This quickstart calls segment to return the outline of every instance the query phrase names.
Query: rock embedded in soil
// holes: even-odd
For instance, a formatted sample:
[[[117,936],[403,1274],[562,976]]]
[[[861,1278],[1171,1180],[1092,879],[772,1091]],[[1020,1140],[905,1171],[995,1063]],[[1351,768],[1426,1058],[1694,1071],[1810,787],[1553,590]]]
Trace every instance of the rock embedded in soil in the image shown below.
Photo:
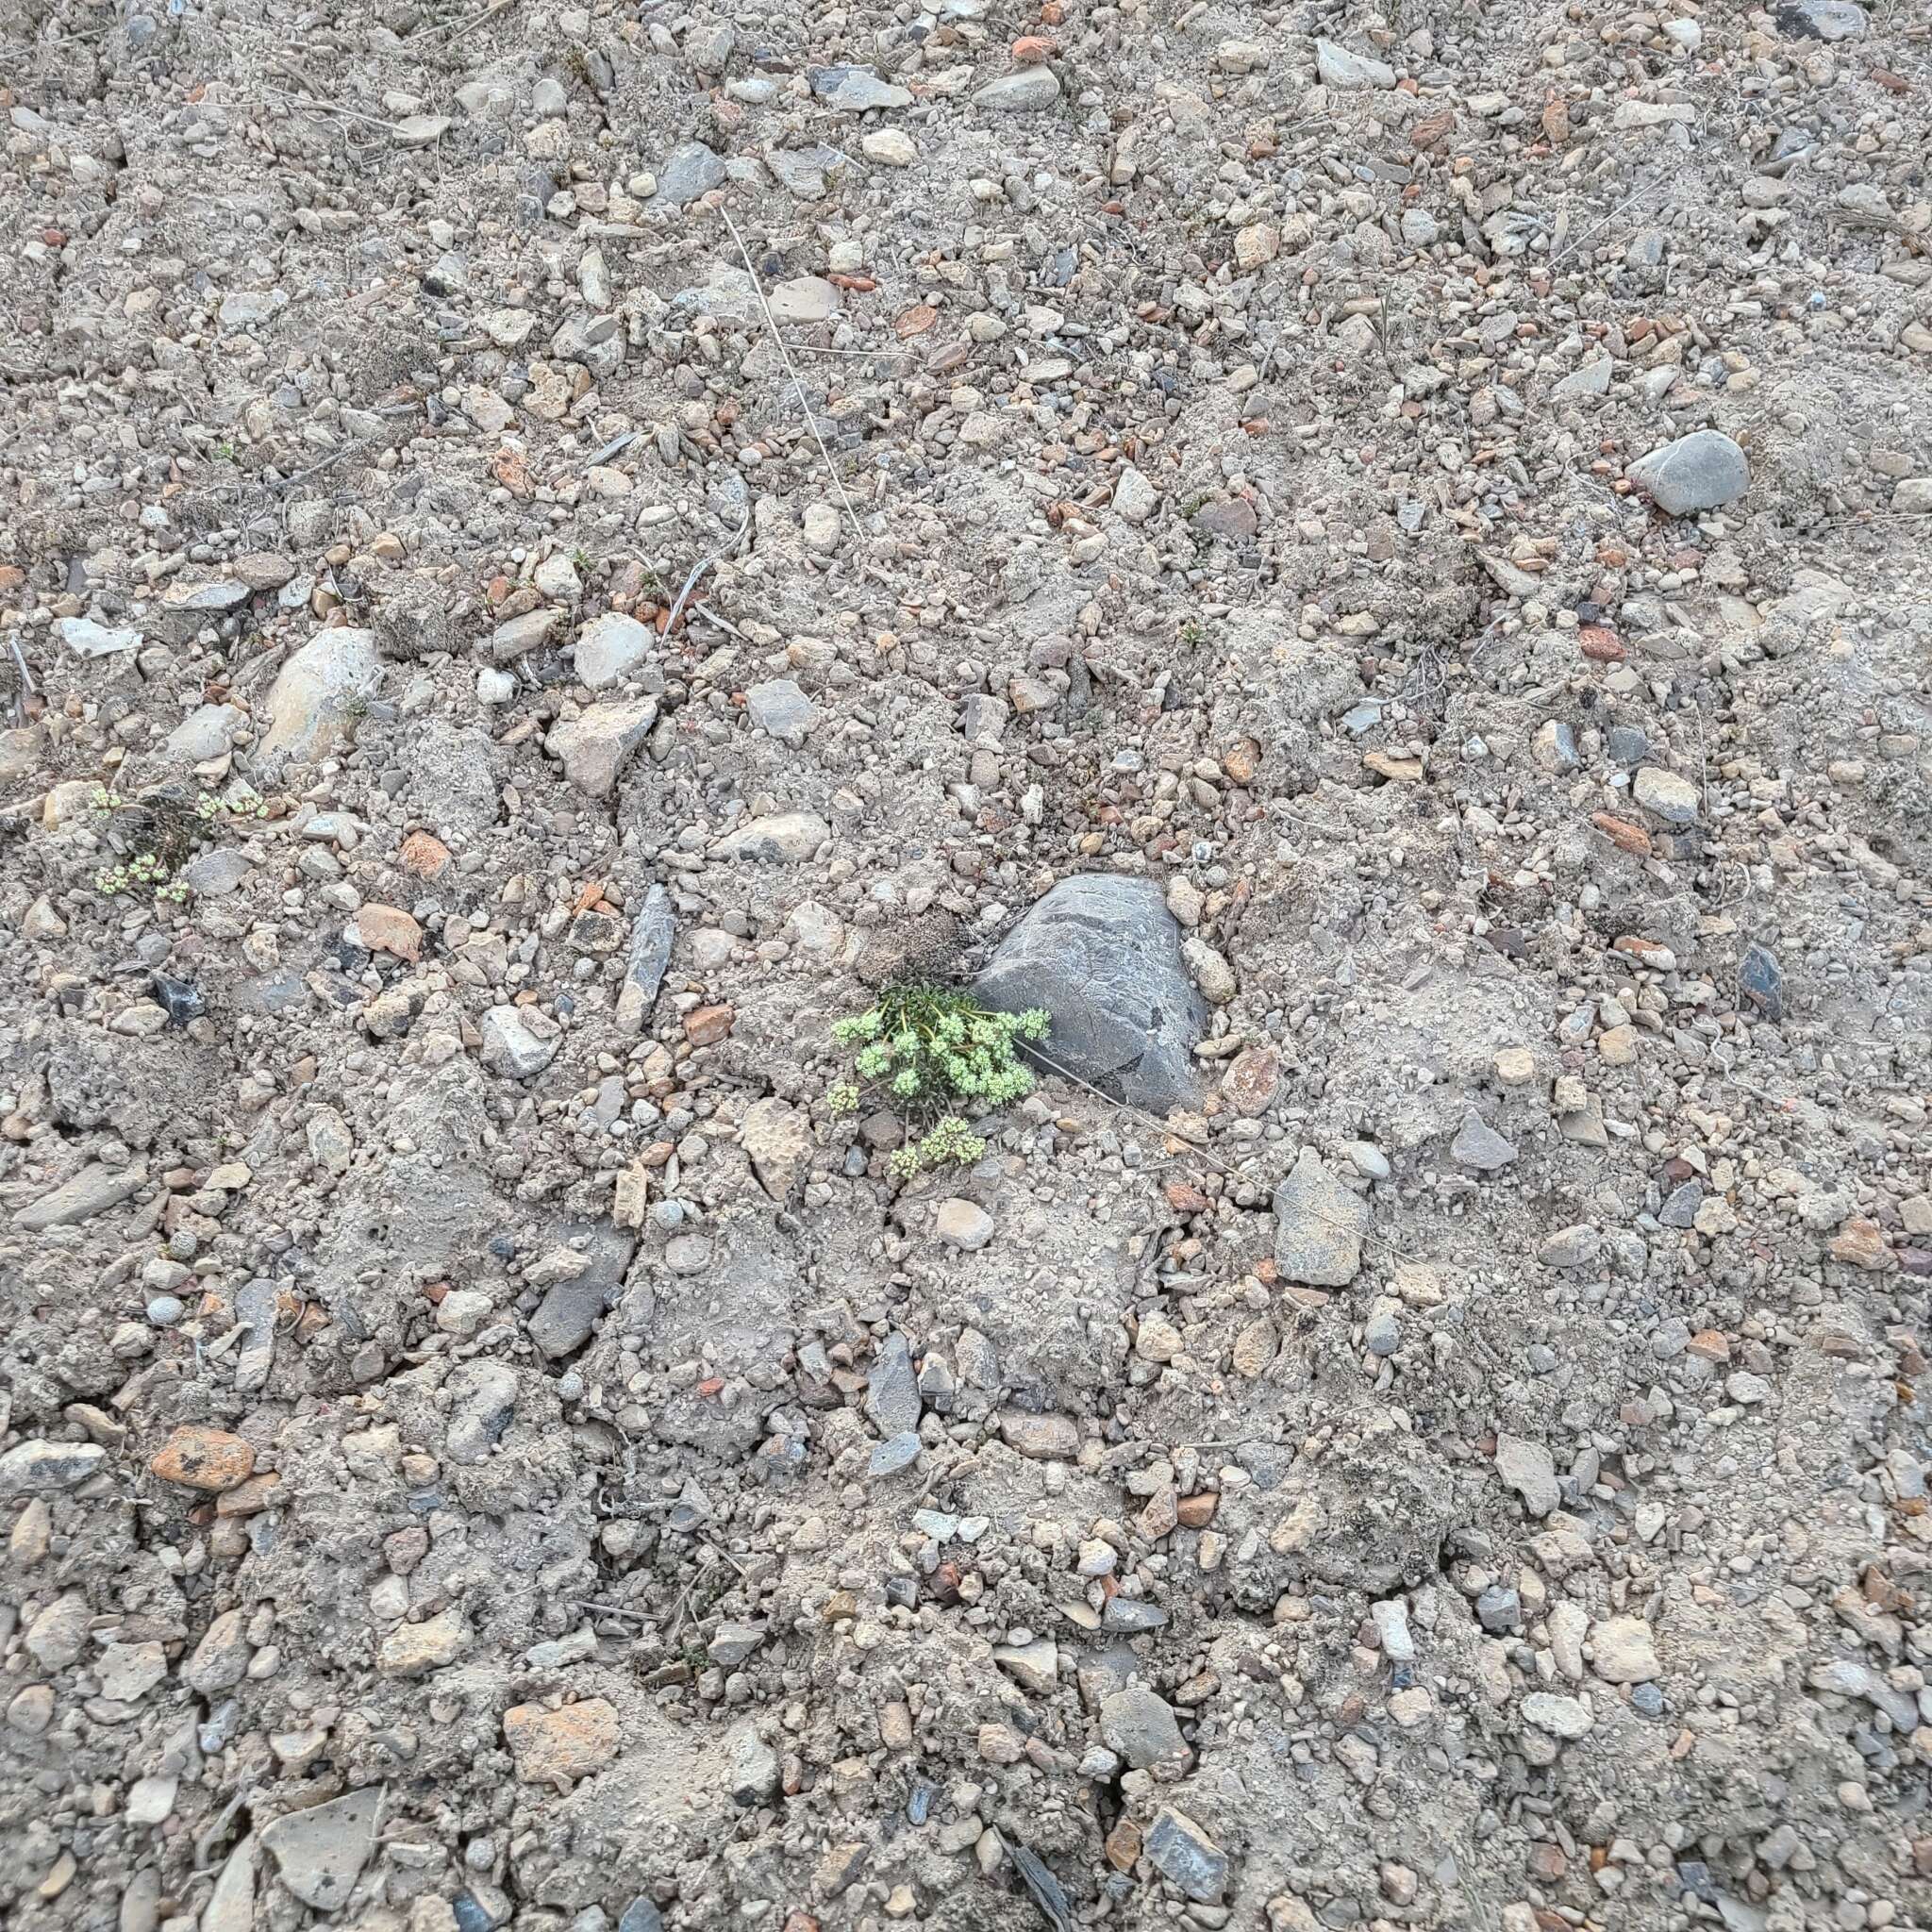
[[[1343,1288],[1355,1279],[1361,1264],[1361,1243],[1372,1220],[1368,1204],[1331,1174],[1314,1149],[1305,1147],[1274,1192],[1273,1208],[1276,1224],[1274,1244],[1274,1264],[1285,1280],[1316,1287]]]
[[[1041,1056],[1125,1104],[1158,1114],[1199,1101],[1191,1049],[1207,1029],[1207,1010],[1180,955],[1180,929],[1152,881],[1086,875],[1063,880],[1032,908],[1002,942],[973,989],[985,1006],[1010,1013],[1043,1007],[1053,1018]]]
[[[1730,438],[1715,430],[1699,430],[1664,445],[1629,465],[1629,477],[1667,514],[1683,516],[1727,506],[1744,496],[1750,482],[1750,467],[1743,449]]]
[[[314,1807],[283,1815],[259,1828],[258,1840],[275,1860],[281,1883],[302,1902],[321,1911],[339,1911],[347,1902],[358,1876],[375,1849],[375,1836],[383,1794],[381,1787],[370,1787]]]
[[[355,711],[380,682],[382,669],[374,632],[350,627],[325,629],[291,656],[278,673],[265,705],[272,722],[256,753],[258,765],[274,773],[288,763],[312,763],[328,754],[339,742]]]
[[[534,1783],[571,1782],[591,1775],[615,1760],[619,1752],[620,1727],[617,1709],[604,1698],[591,1698],[552,1710],[533,1704],[518,1705],[504,1712],[503,1730],[520,1780]]]

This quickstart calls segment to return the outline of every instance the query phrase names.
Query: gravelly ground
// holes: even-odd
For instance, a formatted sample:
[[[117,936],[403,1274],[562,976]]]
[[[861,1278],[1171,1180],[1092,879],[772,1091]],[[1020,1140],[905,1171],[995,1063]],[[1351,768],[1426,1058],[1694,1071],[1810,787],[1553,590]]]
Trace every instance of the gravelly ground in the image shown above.
[[[1931,1254],[1932,29],[1911,5],[1099,6],[744,8],[10,3],[0,28],[0,1910],[22,1927],[380,1932],[1417,1927],[1895,1927],[1932,1923],[1926,1345]],[[1046,1000],[1061,1074],[986,1122],[983,1158],[899,1184],[890,1111],[834,1118],[832,1025],[906,953]]]

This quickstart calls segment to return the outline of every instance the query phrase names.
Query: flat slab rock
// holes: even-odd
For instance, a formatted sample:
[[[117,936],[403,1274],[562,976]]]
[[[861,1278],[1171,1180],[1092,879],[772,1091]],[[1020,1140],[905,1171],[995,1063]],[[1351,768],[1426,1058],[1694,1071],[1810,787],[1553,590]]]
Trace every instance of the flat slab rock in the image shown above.
[[[1038,902],[1003,941],[974,989],[988,1007],[1008,1012],[1044,1007],[1054,1019],[1043,1055],[1118,1101],[1159,1114],[1198,1102],[1191,1050],[1208,1027],[1207,1008],[1185,966],[1179,927],[1153,881],[1088,874],[1062,881]]]

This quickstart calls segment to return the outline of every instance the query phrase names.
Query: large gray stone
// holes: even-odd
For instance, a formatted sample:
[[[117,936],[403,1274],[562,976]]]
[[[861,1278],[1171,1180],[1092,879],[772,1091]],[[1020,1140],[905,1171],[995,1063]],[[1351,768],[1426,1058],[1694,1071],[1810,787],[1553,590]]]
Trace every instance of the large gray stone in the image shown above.
[[[1006,939],[975,984],[974,992],[989,1008],[1008,1012],[1044,1007],[1053,1016],[1052,1031],[1042,1045],[1042,1059],[1070,1071],[1117,1100],[1159,1114],[1198,1102],[1191,1050],[1207,1028],[1207,1010],[1182,959],[1179,928],[1154,881],[1105,875],[1083,875],[1062,881],[1038,902]]]
[[[322,1911],[335,1911],[344,1905],[375,1846],[375,1833],[382,1805],[383,1787],[368,1787],[321,1805],[285,1814],[261,1828],[258,1840],[275,1859],[281,1883],[301,1901]]]
[[[1706,429],[1682,437],[1648,454],[1630,466],[1629,476],[1669,515],[1685,515],[1727,505],[1744,496],[1750,481],[1749,464],[1742,447],[1721,432]]]
[[[1277,1220],[1274,1255],[1279,1274],[1290,1282],[1320,1287],[1344,1287],[1353,1280],[1360,1266],[1361,1242],[1370,1224],[1369,1205],[1330,1174],[1313,1148],[1304,1148],[1294,1166],[1277,1187],[1272,1203]]]
[[[658,174],[657,202],[668,206],[681,208],[705,193],[723,185],[727,177],[724,161],[715,152],[699,142],[690,142],[674,149]]]
[[[1132,1684],[1101,1699],[1098,1725],[1103,1742],[1133,1768],[1141,1771],[1162,1763],[1185,1761],[1188,1752],[1172,1707],[1151,1689],[1140,1684]]]
[[[329,754],[358,702],[380,681],[381,666],[373,631],[339,626],[323,631],[288,660],[276,677],[267,703],[274,721],[258,750],[258,762],[266,769],[275,770],[283,759],[311,762]]]

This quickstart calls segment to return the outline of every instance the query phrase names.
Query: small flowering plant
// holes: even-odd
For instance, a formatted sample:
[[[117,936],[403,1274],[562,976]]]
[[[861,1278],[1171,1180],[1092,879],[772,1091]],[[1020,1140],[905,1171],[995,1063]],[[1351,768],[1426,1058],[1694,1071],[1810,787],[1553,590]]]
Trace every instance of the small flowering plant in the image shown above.
[[[969,992],[919,983],[886,986],[874,1008],[835,1023],[833,1036],[841,1046],[858,1048],[853,1064],[858,1079],[839,1082],[826,1094],[834,1115],[856,1113],[866,1091],[879,1092],[897,1112],[923,1130],[891,1155],[891,1169],[902,1180],[946,1161],[969,1164],[985,1152],[984,1139],[972,1133],[960,1108],[984,1111],[1012,1104],[1034,1090],[1034,1075],[1019,1058],[1020,1042],[1044,1040],[1052,1023],[1044,1008],[1010,1013],[987,1009]]]

